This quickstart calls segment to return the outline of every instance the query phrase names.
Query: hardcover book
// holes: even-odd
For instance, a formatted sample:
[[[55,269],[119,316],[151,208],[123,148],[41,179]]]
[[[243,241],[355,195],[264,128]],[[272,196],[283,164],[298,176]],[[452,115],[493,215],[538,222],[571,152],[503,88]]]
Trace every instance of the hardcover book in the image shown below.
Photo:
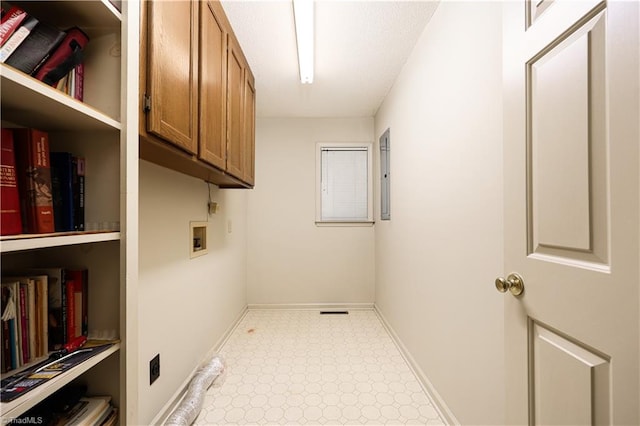
[[[3,46],[12,35],[16,31],[27,16],[27,14],[24,10],[17,6],[11,6],[7,12],[3,15],[0,28],[0,46]]]
[[[22,224],[20,206],[20,201],[17,178],[16,167],[13,133],[12,129],[2,128],[1,133],[0,176],[0,235],[9,235],[20,234],[22,231]]]
[[[18,307],[20,321],[18,330],[21,358],[21,365],[28,363],[30,359],[29,354],[27,311],[26,308],[26,300],[27,296],[26,293],[27,282],[20,280],[19,289],[19,309]]]
[[[50,233],[55,232],[52,192],[52,188],[48,133],[34,129],[14,129],[18,180],[18,184],[21,189],[20,193],[23,228],[27,233]]]
[[[84,157],[73,157],[74,164],[73,185],[74,209],[73,207],[74,215],[74,226],[76,231],[85,231],[85,187],[86,163]]]
[[[37,341],[39,336],[37,336],[37,321],[36,310],[35,289],[36,287],[34,279],[30,278],[27,283],[26,294],[26,303],[28,327],[28,337],[29,359],[29,363],[38,357],[37,348]]]
[[[76,309],[75,298],[75,282],[67,277],[66,281],[64,284],[65,290],[66,308],[65,312],[66,320],[66,326],[67,328],[65,344],[69,343],[77,337],[80,336],[75,334]]]
[[[35,18],[30,16],[25,19],[23,23],[5,43],[0,50],[0,62],[5,63],[27,38],[37,25],[39,21]]]
[[[74,69],[83,59],[83,50],[90,38],[77,26],[66,31],[65,37],[34,74],[34,77],[49,85],[54,85],[62,78]]]
[[[74,90],[72,96],[79,101],[83,101],[84,87],[84,63],[79,63],[74,69],[73,71],[75,78]]]
[[[88,269],[69,269],[65,271],[67,280],[74,283],[73,289],[74,311],[74,331],[73,336],[78,337],[82,335],[88,336]]]
[[[48,277],[45,275],[39,275],[33,277],[35,284],[35,303],[36,307],[35,311],[36,323],[36,356],[40,357],[48,355]]]
[[[4,62],[27,74],[32,74],[43,62],[54,49],[61,43],[65,36],[65,33],[43,23],[38,23],[28,36]]]
[[[55,229],[56,232],[75,231],[74,220],[75,216],[74,211],[73,184],[73,168],[74,166],[72,154],[67,152],[51,152],[51,167],[52,189]]]

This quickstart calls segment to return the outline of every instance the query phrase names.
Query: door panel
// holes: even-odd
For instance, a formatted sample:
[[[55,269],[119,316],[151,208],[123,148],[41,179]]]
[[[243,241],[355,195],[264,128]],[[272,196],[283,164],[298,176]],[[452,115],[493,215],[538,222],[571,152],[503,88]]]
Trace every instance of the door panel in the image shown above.
[[[227,137],[227,157],[226,170],[231,174],[240,179],[243,179],[243,175],[244,159],[242,155],[243,151],[242,129],[243,113],[244,67],[244,62],[239,45],[233,37],[228,36],[227,93],[227,112],[228,116]]]
[[[198,87],[198,44],[197,33],[198,23],[198,2],[160,1],[149,1],[148,6],[149,55],[147,68],[148,76],[148,94],[151,100],[151,106],[147,120],[148,131],[192,153],[197,153]]]
[[[227,30],[220,18],[221,12],[219,2],[205,1],[201,3],[200,78],[200,116],[199,155],[201,159],[221,169],[225,169],[226,143],[226,109],[227,43]]]
[[[527,136],[528,201],[530,205],[528,214],[529,252],[549,256],[560,262],[567,259],[604,264],[608,262],[607,240],[608,236],[607,149],[605,97],[604,50],[605,24],[605,12],[601,11],[593,18],[552,42],[527,63],[527,121],[529,125]]]
[[[516,298],[507,292],[505,303],[505,355],[507,387],[506,424],[639,424],[639,292],[640,224],[639,201],[640,95],[637,84],[640,73],[640,14],[638,2],[564,1],[525,1],[504,3],[503,45],[505,198],[505,273],[518,272],[524,279],[524,292]]]
[[[530,423],[543,425],[558,424],[576,425],[607,424],[610,413],[609,384],[610,380],[610,361],[607,356],[585,347],[541,324],[531,321],[529,326],[531,353],[530,369],[531,387],[529,394],[529,405],[536,408]]]

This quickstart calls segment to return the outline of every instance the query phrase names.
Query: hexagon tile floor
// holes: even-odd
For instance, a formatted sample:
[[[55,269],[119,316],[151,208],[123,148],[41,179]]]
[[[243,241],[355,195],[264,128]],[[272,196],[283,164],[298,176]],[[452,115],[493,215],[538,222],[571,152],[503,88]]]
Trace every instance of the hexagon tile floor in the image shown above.
[[[400,425],[441,425],[445,424],[428,395],[424,391],[374,311],[370,310],[351,310],[348,315],[322,315],[316,310],[249,310],[219,352],[225,358],[226,370],[224,378],[210,387],[205,398],[204,407],[194,424],[201,425]]]

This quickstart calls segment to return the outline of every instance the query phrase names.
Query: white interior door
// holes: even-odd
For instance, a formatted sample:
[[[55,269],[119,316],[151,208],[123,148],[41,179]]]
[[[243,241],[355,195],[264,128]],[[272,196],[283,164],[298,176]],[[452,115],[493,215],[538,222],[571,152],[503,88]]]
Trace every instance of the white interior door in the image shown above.
[[[640,424],[639,403],[639,224],[639,96],[639,2],[611,1],[518,0],[504,3],[505,270],[503,289],[518,282],[505,279],[511,271],[523,276],[524,292],[518,297],[505,291],[505,349],[507,382],[506,417],[507,424]]]

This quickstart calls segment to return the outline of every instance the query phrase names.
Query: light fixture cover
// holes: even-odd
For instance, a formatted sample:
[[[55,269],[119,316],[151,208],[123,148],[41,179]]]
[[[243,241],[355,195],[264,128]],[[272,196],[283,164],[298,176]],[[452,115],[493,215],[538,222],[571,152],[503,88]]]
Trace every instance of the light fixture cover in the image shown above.
[[[300,76],[301,83],[312,84],[314,76],[314,0],[293,0],[294,19],[296,35]]]

